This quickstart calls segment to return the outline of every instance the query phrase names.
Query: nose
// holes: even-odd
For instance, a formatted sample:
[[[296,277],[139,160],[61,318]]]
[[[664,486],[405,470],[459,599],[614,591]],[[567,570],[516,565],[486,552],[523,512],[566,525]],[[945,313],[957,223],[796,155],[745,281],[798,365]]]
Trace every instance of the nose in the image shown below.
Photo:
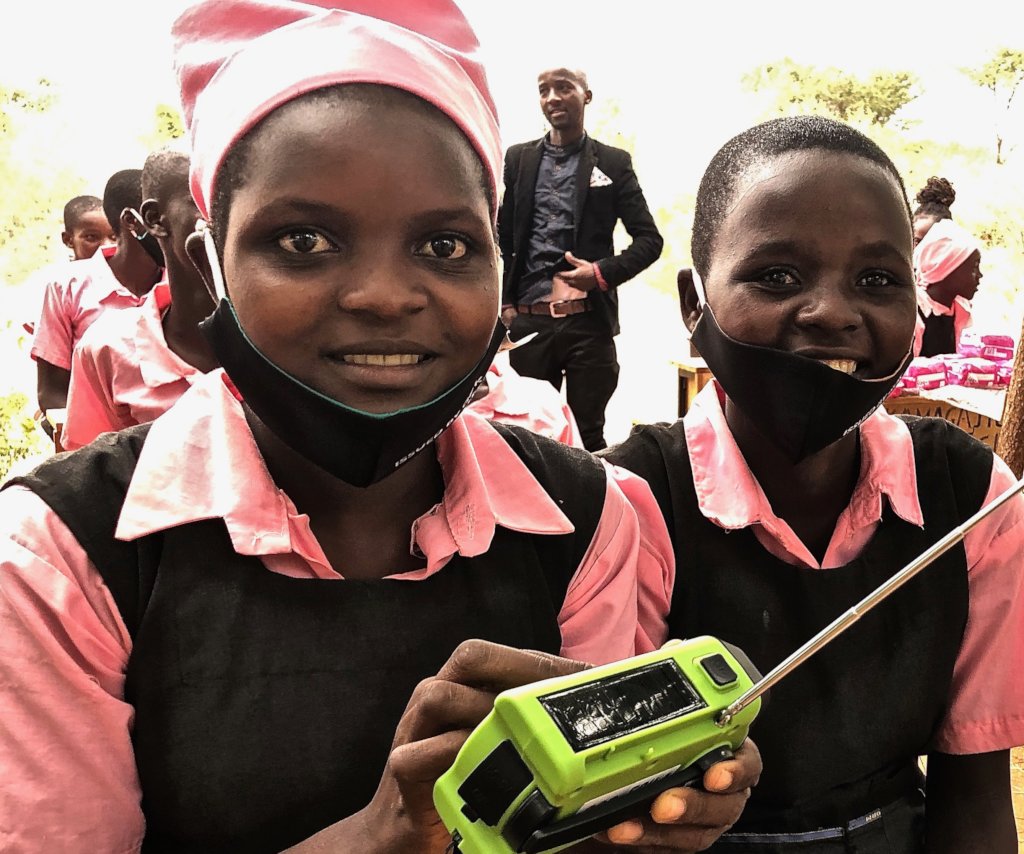
[[[337,305],[344,312],[378,323],[396,321],[422,311],[427,305],[428,298],[426,289],[418,284],[418,272],[404,265],[378,258],[347,266],[343,280],[337,285]]]
[[[804,301],[797,310],[796,319],[797,325],[806,328],[811,328],[830,333],[849,332],[858,329],[862,322],[861,315],[851,295],[837,283],[822,283],[806,292]]]

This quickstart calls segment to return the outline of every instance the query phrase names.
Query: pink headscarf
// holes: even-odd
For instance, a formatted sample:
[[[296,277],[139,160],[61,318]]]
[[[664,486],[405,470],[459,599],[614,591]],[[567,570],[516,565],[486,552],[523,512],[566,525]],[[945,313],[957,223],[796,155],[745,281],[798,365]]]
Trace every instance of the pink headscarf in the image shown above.
[[[980,243],[966,230],[951,220],[944,219],[935,223],[914,251],[914,265],[916,272],[918,286],[923,288],[944,280],[966,260],[973,252],[980,251]]]
[[[480,44],[459,8],[450,0],[307,0],[202,0],[182,14],[173,26],[175,64],[185,117],[192,137],[191,190],[201,213],[208,220],[216,176],[232,146],[273,110],[312,90],[345,83],[375,83],[405,90],[431,103],[452,119],[467,137],[485,166],[494,199],[503,158],[497,116],[484,71],[476,55]]]

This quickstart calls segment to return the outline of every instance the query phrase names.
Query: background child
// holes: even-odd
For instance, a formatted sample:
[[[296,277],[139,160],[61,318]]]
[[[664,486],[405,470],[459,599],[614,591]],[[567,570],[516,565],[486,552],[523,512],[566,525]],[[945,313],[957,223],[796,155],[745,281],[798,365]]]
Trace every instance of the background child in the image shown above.
[[[85,195],[72,198],[65,206],[63,212],[64,229],[61,235],[62,242],[72,252],[73,260],[81,260],[91,258],[101,246],[112,245],[115,241],[114,233],[104,213],[102,200],[94,196]]]
[[[17,823],[4,829],[13,848],[136,852],[141,847],[219,851],[308,850],[442,852],[450,843],[431,804],[432,785],[502,688],[581,667],[554,654],[605,662],[663,641],[637,633],[637,573],[664,573],[660,551],[641,539],[635,514],[602,466],[583,452],[461,412],[503,340],[494,223],[501,154],[495,115],[471,30],[453,2],[357,4],[385,18],[298,3],[209,1],[186,10],[174,28],[185,112],[192,134],[192,189],[199,211],[212,225],[188,245],[220,302],[203,329],[224,369],[199,380],[156,422],[114,434],[55,460],[1,495],[0,586],[0,717],[15,724],[0,731],[0,813]],[[688,851],[735,820],[760,767],[750,747],[708,774],[724,793],[686,792],[684,806],[695,817],[660,829],[666,844]]]
[[[102,200],[92,195],[76,196],[68,201],[63,210],[64,229],[61,235],[62,242],[72,253],[72,260],[80,260],[92,257],[100,247],[112,244],[114,240],[113,233],[102,209]],[[27,333],[33,334],[39,317],[46,286],[50,281],[63,277],[67,261],[51,265],[33,275],[34,286],[30,290],[30,299],[23,310],[23,327]]]
[[[832,120],[804,117],[767,121],[730,140],[712,159],[698,190],[692,247],[697,274],[682,270],[679,283],[684,319],[717,381],[703,390],[682,421],[640,429],[607,457],[648,479],[674,538],[678,575],[648,597],[671,594],[670,635],[709,634],[737,643],[766,671],[1014,481],[1005,465],[981,444],[939,419],[898,420],[877,408],[909,362],[916,311],[910,215],[901,179],[888,157],[861,133]],[[752,731],[764,755],[764,774],[738,824],[712,849],[731,852],[1016,852],[1007,749],[1024,741],[1024,681],[1015,676],[1024,662],[1024,500],[1019,496],[971,532],[965,541],[775,688]],[[922,782],[916,760],[928,754],[928,782]],[[927,814],[918,789],[927,788]]]
[[[182,152],[162,151],[149,155],[142,173],[142,201],[140,212],[150,233],[157,239],[166,260],[163,282],[157,284],[140,307],[106,314],[88,330],[72,358],[71,379],[62,445],[71,451],[93,440],[99,434],[151,421],[168,409],[198,377],[218,366],[198,324],[214,310],[214,303],[198,271],[185,252],[186,238],[193,233],[199,214],[189,189],[189,157]]]
[[[143,247],[136,232],[145,232],[144,227],[133,219],[132,213],[141,203],[140,170],[123,170],[111,176],[104,190],[104,211],[116,238],[116,245],[102,249],[89,258],[71,263],[62,269],[61,277],[47,282],[43,300],[43,306],[30,353],[37,366],[37,391],[39,407],[43,411],[66,408],[73,350],[91,324],[106,310],[138,306],[160,276],[160,268]]]
[[[983,275],[981,271],[981,249],[979,241],[965,229],[950,219],[942,219],[931,227],[914,250],[914,263],[918,285],[918,297],[924,324],[919,355],[927,357],[945,353],[956,353],[962,333],[972,322],[971,301],[975,295]]]

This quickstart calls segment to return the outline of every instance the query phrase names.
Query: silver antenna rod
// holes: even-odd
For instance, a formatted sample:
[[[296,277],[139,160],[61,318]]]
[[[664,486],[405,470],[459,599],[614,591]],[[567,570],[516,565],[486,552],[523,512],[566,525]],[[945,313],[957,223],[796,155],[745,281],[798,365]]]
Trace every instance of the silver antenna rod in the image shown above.
[[[964,538],[967,532],[984,518],[1008,501],[1024,488],[1024,478],[945,536],[809,640],[762,678],[716,717],[716,723],[723,727],[729,724],[735,715],[775,685],[782,679],[851,626],[868,612]]]

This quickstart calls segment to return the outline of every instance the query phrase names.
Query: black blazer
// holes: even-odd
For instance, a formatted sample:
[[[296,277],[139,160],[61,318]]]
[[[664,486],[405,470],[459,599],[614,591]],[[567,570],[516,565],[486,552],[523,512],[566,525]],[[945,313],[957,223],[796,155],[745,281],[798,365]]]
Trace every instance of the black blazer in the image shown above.
[[[572,251],[579,258],[599,263],[600,271],[609,286],[607,293],[596,288],[589,293],[597,312],[614,336],[619,330],[616,288],[654,263],[662,252],[663,240],[651,215],[639,184],[628,152],[600,143],[588,136],[581,152],[577,174],[575,227]],[[506,153],[504,167],[504,194],[498,216],[498,234],[503,263],[503,305],[517,304],[518,286],[526,259],[533,212],[536,181],[543,150],[543,138],[512,146]],[[619,219],[632,238],[631,244],[616,256],[613,243],[613,231]],[[604,186],[591,186],[591,176],[596,166],[611,182]]]

